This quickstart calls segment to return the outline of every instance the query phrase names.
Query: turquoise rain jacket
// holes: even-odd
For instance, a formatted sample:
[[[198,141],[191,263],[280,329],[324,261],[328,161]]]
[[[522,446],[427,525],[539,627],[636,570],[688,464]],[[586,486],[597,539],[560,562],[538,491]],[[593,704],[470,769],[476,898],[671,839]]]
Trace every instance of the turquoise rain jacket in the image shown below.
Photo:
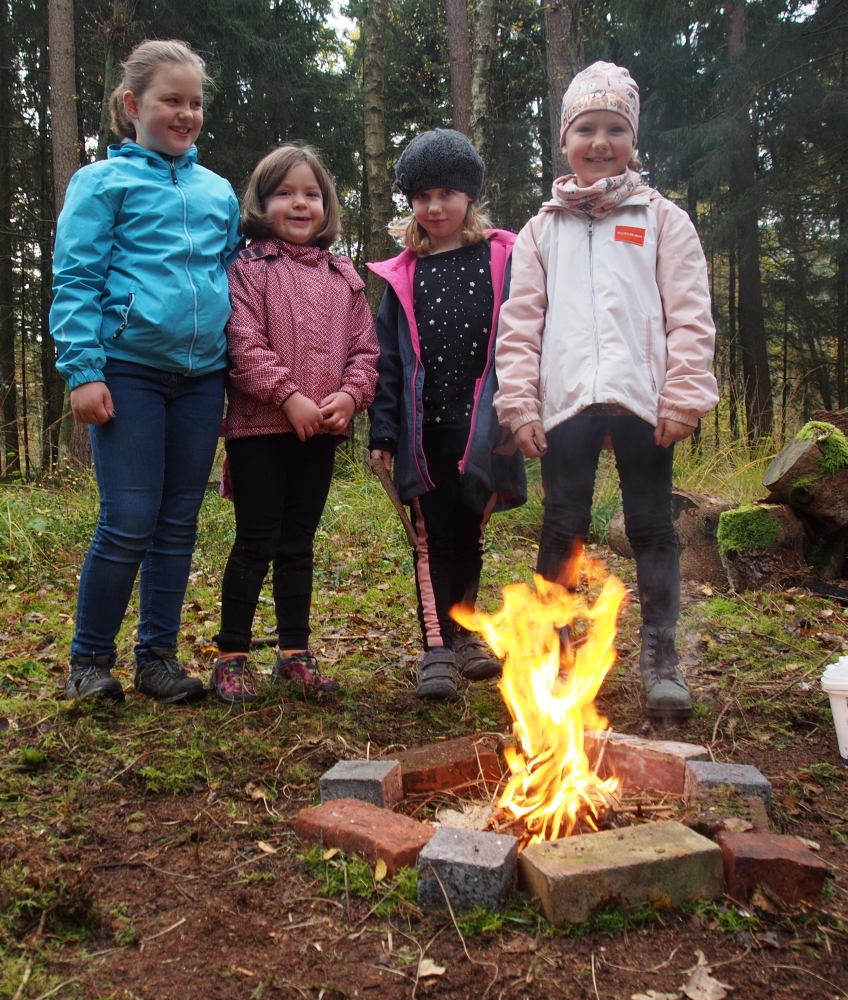
[[[103,367],[108,359],[119,359],[178,374],[197,376],[227,367],[225,326],[231,312],[225,266],[239,245],[239,203],[229,182],[198,164],[195,148],[173,159],[129,141],[119,146],[109,146],[108,159],[85,166],[72,177],[58,222],[54,255],[54,295],[49,324],[57,346],[59,372],[72,389],[84,383],[104,380]]]

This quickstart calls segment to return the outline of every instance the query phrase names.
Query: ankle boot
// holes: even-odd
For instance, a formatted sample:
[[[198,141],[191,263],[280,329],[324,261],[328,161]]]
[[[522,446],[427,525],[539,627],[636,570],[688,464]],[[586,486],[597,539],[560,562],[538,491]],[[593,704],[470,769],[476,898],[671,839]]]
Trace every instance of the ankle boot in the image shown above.
[[[675,646],[676,627],[665,627],[642,625],[641,632],[640,670],[646,694],[646,714],[649,719],[673,721],[689,718],[692,714],[692,704],[690,694],[678,665],[679,661]]]

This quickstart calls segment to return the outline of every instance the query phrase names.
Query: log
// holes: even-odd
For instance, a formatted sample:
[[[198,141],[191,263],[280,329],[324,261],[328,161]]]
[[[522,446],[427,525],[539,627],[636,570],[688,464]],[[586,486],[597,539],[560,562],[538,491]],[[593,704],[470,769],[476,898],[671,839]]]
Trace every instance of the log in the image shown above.
[[[795,439],[787,444],[769,466],[763,478],[763,484],[770,492],[770,500],[791,506],[825,534],[848,527],[848,438],[831,423],[811,422],[801,429]]]
[[[803,524],[789,505],[777,504],[747,504],[720,514],[717,537],[721,561],[731,587],[737,592],[761,588],[766,585],[779,585],[787,578],[796,578],[808,571],[805,560],[805,532]]]
[[[679,549],[681,577],[688,580],[724,585],[728,580],[719,554],[716,536],[720,514],[732,506],[729,502],[708,494],[694,493],[675,487],[672,498],[672,511]],[[613,518],[608,527],[608,543],[615,553],[632,559],[633,553],[625,533],[623,513],[619,512]]]

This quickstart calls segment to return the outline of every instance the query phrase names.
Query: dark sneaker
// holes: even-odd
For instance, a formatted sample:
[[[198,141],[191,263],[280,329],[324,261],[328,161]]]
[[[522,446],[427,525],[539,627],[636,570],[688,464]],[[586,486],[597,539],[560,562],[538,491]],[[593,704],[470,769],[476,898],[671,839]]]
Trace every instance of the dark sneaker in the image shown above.
[[[255,701],[257,697],[255,686],[255,679],[249,664],[249,658],[246,653],[217,660],[213,669],[210,688],[219,700],[230,705],[235,705],[249,703]]]
[[[341,686],[321,672],[317,659],[307,650],[286,657],[278,650],[272,678],[277,683],[295,682],[301,685],[306,692],[310,691],[319,694],[333,694],[341,691]]]
[[[690,693],[678,665],[679,661],[675,646],[676,627],[641,626],[642,645],[640,655],[640,669],[646,694],[646,713],[649,719],[672,721],[686,719],[692,716],[692,705]]]
[[[115,660],[114,656],[108,655],[77,656],[71,659],[71,669],[65,683],[65,698],[69,700],[96,697],[106,698],[118,702],[124,702],[124,695],[121,683],[111,675]]]
[[[458,699],[456,658],[453,652],[445,647],[437,647],[427,652],[419,664],[419,677],[416,692],[416,697],[423,700],[442,701],[452,701]]]
[[[472,681],[482,680],[501,676],[502,670],[502,665],[487,644],[479,637],[472,635],[456,635],[453,640],[452,650],[460,675],[466,679]]]
[[[175,657],[176,647],[151,647],[146,655],[142,654],[138,657],[134,681],[135,690],[146,696],[163,703],[196,702],[205,698],[207,692],[202,682],[197,678],[190,677]]]

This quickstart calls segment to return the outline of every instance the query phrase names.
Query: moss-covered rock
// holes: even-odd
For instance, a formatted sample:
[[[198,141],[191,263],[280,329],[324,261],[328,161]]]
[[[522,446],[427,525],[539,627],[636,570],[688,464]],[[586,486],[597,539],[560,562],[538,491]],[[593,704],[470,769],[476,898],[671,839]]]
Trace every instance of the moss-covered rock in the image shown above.
[[[796,441],[815,441],[822,454],[820,463],[822,472],[827,475],[832,475],[840,469],[848,466],[848,440],[841,430],[832,424],[820,421],[810,421],[801,428],[796,436]]]
[[[751,552],[768,550],[773,548],[777,540],[779,529],[778,523],[769,513],[771,505],[746,504],[732,510],[724,511],[720,514],[717,535],[720,553],[724,555],[730,552]]]

